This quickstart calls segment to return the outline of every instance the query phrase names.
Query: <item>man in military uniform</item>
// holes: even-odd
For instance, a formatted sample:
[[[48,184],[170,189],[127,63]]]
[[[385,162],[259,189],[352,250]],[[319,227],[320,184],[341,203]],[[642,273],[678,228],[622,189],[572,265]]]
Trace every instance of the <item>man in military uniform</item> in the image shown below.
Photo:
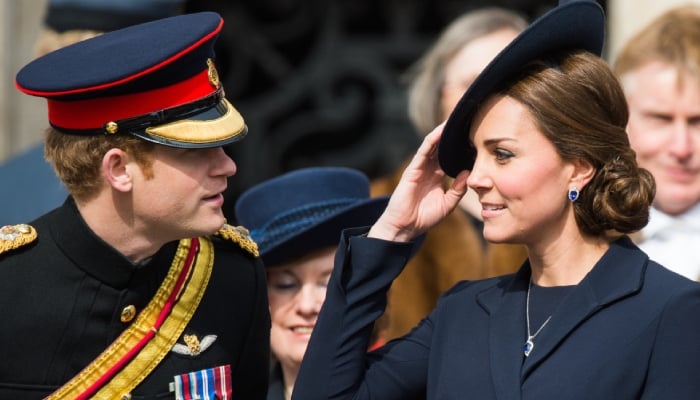
[[[236,173],[236,166],[221,147],[244,137],[247,129],[241,116],[225,98],[215,69],[213,46],[223,22],[218,14],[206,12],[168,18],[117,30],[61,49],[32,61],[17,74],[16,85],[23,92],[48,99],[49,127],[44,152],[70,194],[63,205],[30,223],[0,228],[0,305],[4,319],[0,335],[0,399],[125,399],[180,398],[264,399],[267,387],[270,324],[264,273],[256,247],[244,229],[227,225],[221,207],[228,177]]]

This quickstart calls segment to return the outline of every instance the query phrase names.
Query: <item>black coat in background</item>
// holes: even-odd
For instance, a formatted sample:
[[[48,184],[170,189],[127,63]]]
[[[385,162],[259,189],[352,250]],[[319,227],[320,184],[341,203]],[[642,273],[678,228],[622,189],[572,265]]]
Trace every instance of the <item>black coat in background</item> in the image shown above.
[[[30,223],[38,231],[38,239],[33,243],[0,255],[0,305],[4,318],[0,334],[0,399],[37,399],[45,397],[81,371],[130,325],[120,321],[122,309],[133,304],[138,312],[144,309],[160,286],[171,265],[178,242],[168,243],[146,263],[136,266],[92,232],[79,214],[73,201],[69,198],[62,206]],[[197,356],[183,355],[170,351],[156,369],[132,391],[133,399],[174,398],[174,394],[169,392],[169,384],[176,375],[230,363],[234,399],[249,400],[264,399],[267,390],[269,369],[269,336],[270,324],[264,270],[259,260],[233,243],[213,237],[215,257],[212,273],[206,292],[183,334],[195,334],[199,339],[209,334],[218,336],[213,344]],[[177,343],[184,344],[182,336]]]

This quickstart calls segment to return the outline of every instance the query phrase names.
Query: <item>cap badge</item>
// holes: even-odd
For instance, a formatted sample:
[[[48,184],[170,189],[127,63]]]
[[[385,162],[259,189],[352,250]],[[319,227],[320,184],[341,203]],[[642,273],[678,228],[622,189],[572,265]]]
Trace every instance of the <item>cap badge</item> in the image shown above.
[[[118,131],[118,125],[116,122],[112,121],[109,121],[111,122],[106,123],[104,128],[107,134],[116,134]]]
[[[220,84],[219,76],[213,61],[210,57],[208,60],[207,58],[208,73],[208,77],[209,81],[214,87],[219,88]]]

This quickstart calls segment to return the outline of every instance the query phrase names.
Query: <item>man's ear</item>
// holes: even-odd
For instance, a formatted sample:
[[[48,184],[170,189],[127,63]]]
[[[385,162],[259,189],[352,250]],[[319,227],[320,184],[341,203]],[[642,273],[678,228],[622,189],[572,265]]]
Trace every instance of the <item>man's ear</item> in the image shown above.
[[[113,148],[106,152],[103,158],[101,167],[104,178],[113,189],[122,192],[129,192],[132,188],[132,177],[129,166],[129,162],[130,158],[126,152],[117,148]]]

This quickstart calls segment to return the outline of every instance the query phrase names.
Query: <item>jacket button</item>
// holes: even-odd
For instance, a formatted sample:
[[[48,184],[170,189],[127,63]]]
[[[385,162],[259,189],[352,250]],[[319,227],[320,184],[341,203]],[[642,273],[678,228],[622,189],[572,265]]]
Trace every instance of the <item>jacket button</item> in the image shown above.
[[[126,322],[130,322],[135,317],[136,313],[136,309],[134,305],[128,305],[122,310],[121,315],[121,322],[126,323]]]
[[[130,393],[126,393],[128,394],[125,394],[121,396],[121,400],[132,400],[132,395]]]

